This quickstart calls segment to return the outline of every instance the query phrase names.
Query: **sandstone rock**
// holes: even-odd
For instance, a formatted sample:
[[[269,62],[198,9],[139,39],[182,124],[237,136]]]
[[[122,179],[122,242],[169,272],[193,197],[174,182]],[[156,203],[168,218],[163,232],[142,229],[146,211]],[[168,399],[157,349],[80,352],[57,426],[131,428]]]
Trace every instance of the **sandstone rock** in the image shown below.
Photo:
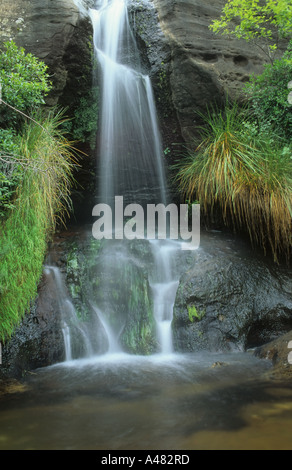
[[[207,105],[225,100],[227,95],[231,99],[240,96],[244,84],[248,79],[251,73],[257,74],[262,72],[263,66],[267,59],[263,52],[258,48],[247,42],[214,34],[209,28],[212,20],[220,16],[225,0],[214,0],[207,2],[199,0],[153,0],[158,12],[160,24],[167,41],[171,47],[171,84],[172,100],[181,125],[182,134],[186,141],[190,142],[196,134],[196,125],[200,122],[195,111],[204,111]]]
[[[292,330],[292,304],[291,271],[285,268],[276,267],[268,259],[264,259],[252,251],[239,240],[232,240],[232,236],[216,233],[202,234],[200,246],[193,264],[190,268],[181,278],[174,308],[173,329],[177,351],[214,351],[223,352],[236,350],[241,351],[261,346]]]
[[[48,105],[54,105],[58,103],[58,100],[66,84],[67,78],[67,71],[63,62],[63,58],[79,18],[79,12],[73,0],[17,0],[13,2],[6,0],[2,0],[1,6],[0,37],[1,41],[14,40],[18,46],[24,47],[26,51],[32,53],[45,62],[49,67],[49,72],[52,78],[54,89],[48,101]]]
[[[251,73],[260,73],[267,58],[260,49],[247,42],[214,34],[209,29],[212,20],[220,16],[225,0],[213,0],[207,3],[200,0],[148,0],[138,1],[134,0],[128,4],[135,35],[142,53],[144,70],[151,76],[156,95],[161,121],[162,133],[166,144],[179,141],[181,134],[188,143],[197,133],[196,126],[200,122],[195,112],[205,110],[207,104],[225,100],[227,95],[232,99],[241,94],[242,88]],[[90,42],[90,30],[86,17],[82,19],[77,7],[78,2],[86,8],[92,7],[92,0],[77,1],[69,0],[17,0],[13,2],[2,0],[1,8],[0,33],[1,40],[14,39],[17,43],[43,60],[49,65],[54,85],[54,92],[50,96],[49,104],[57,104],[68,81],[68,60],[65,64],[66,50],[77,30],[82,42],[85,30]],[[75,47],[75,56],[70,53],[70,59],[75,64],[78,57],[80,71],[89,58],[81,52],[77,42],[73,40]],[[179,129],[177,125],[179,119]]]
[[[282,336],[264,345],[259,347],[254,350],[254,355],[262,359],[267,359],[272,361],[273,365],[272,376],[276,379],[284,380],[287,379],[291,380],[292,376],[292,360],[291,355],[292,335],[292,331],[290,331]]]

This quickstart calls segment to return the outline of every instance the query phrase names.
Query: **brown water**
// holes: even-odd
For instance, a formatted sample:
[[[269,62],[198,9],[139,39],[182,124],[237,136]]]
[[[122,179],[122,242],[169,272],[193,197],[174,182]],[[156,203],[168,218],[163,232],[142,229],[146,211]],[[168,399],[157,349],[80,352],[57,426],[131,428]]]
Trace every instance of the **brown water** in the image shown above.
[[[88,361],[77,361],[37,371],[26,380],[23,387],[0,398],[0,450],[52,450],[56,449],[71,450],[106,450],[160,450],[271,449],[292,449],[292,384],[281,384],[269,378],[269,362],[258,360],[248,354],[227,355],[187,355],[164,358],[160,357],[142,358],[123,356],[102,357]]]

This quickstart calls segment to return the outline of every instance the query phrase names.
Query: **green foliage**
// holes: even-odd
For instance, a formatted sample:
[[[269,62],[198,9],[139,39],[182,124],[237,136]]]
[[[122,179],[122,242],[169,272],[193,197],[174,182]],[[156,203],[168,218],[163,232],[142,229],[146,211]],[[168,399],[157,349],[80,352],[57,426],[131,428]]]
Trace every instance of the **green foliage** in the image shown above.
[[[19,146],[20,154],[19,161],[23,166],[22,178],[17,189],[17,193],[14,203],[14,207],[6,221],[1,223],[0,242],[0,340],[5,341],[12,333],[29,306],[30,302],[34,299],[41,274],[48,239],[59,219],[63,220],[64,215],[70,206],[70,188],[73,182],[72,173],[76,160],[74,150],[60,131],[61,115],[51,113],[43,119],[39,117],[41,125],[31,122],[24,127]]]
[[[81,96],[78,102],[78,106],[75,108],[72,119],[64,124],[64,129],[71,135],[73,139],[82,142],[89,142],[91,148],[94,148],[96,141],[96,135],[98,128],[99,97],[99,87],[94,87],[90,90],[89,90],[85,96]]]
[[[200,202],[202,211],[207,215],[215,210],[219,212],[224,223],[235,230],[246,231],[254,245],[261,245],[265,252],[268,248],[272,252],[276,262],[282,255],[289,259],[291,250],[292,182],[292,168],[291,147],[283,147],[277,138],[273,139],[263,134],[250,133],[248,127],[242,124],[248,121],[245,113],[235,105],[226,107],[225,111],[215,110],[204,116],[206,125],[202,129],[202,141],[195,151],[191,151],[187,157],[176,166],[177,174],[175,178],[183,194],[188,201],[196,198]]]
[[[248,41],[262,39],[266,40],[269,53],[277,49],[277,37],[291,37],[292,31],[292,24],[291,20],[292,14],[292,4],[291,0],[266,0],[262,1],[258,0],[228,0],[223,9],[221,17],[217,20],[214,20],[210,26],[210,29],[217,33],[225,35],[232,35],[240,39],[244,39]]]
[[[0,128],[0,219],[7,216],[8,210],[14,207],[12,199],[14,195],[21,178],[21,167],[16,163],[19,149],[18,144],[18,138],[14,130],[10,129],[5,130]]]
[[[266,65],[263,73],[258,76],[252,76],[249,83],[246,86],[246,90],[250,104],[250,110],[256,124],[259,132],[264,133],[270,132],[274,133],[288,142],[291,142],[292,134],[292,107],[288,102],[288,84],[292,78],[292,43],[291,41],[289,47],[281,59],[275,60],[273,64]]]
[[[44,103],[44,98],[51,88],[47,71],[47,66],[41,61],[30,53],[26,53],[23,48],[18,48],[13,41],[4,43],[4,48],[0,55],[0,83],[2,87],[2,99],[11,106],[23,112],[30,112],[33,108],[37,108]],[[7,106],[0,106],[0,123],[4,127],[13,127],[19,123],[20,117],[19,113]]]
[[[198,311],[194,305],[191,306],[189,305],[187,306],[189,319],[192,322],[194,322],[194,318],[197,321],[201,321],[202,319],[205,315],[205,310],[201,311]]]

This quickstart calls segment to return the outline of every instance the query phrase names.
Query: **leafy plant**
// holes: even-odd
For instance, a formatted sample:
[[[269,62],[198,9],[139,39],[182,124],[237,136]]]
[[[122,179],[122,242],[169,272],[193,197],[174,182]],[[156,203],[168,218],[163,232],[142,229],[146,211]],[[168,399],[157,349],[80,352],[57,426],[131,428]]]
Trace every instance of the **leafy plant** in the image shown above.
[[[0,106],[0,123],[4,127],[14,127],[20,123],[21,115],[17,110],[24,112],[29,112],[33,109],[37,108],[44,103],[44,98],[51,88],[47,66],[41,61],[33,55],[25,52],[24,48],[18,48],[12,40],[4,43],[3,51],[0,54],[0,83],[2,90],[2,99],[9,106]]]
[[[21,167],[16,163],[17,159],[17,155],[19,150],[18,145],[18,137],[13,129],[0,129],[0,218],[6,217],[9,209],[13,208],[13,203],[12,199],[14,195],[21,178]]]
[[[251,115],[249,119],[253,118],[258,127],[258,131],[262,133],[273,133],[291,143],[292,133],[292,108],[288,101],[288,84],[291,80],[292,76],[292,40],[285,53],[281,59],[277,60],[272,64],[266,65],[264,71],[261,75],[251,77],[250,82],[246,85],[245,90],[247,92],[250,106]]]
[[[190,305],[187,306],[189,319],[192,322],[194,322],[194,319],[200,322],[205,315],[205,310],[201,311],[198,311],[194,305],[190,306]]]
[[[99,87],[93,87],[86,95],[79,98],[78,103],[73,113],[72,119],[64,123],[64,129],[71,135],[73,139],[82,142],[89,142],[91,148],[94,148],[96,141],[96,135],[98,128],[99,97]]]
[[[256,0],[229,0],[223,8],[221,17],[213,21],[209,28],[213,31],[224,35],[229,35],[248,41],[254,41],[259,47],[264,48],[271,60],[273,56],[273,52],[277,49],[277,45],[279,38],[289,38],[292,34],[292,24],[291,20],[292,14],[292,7],[291,0],[266,0],[262,1]]]

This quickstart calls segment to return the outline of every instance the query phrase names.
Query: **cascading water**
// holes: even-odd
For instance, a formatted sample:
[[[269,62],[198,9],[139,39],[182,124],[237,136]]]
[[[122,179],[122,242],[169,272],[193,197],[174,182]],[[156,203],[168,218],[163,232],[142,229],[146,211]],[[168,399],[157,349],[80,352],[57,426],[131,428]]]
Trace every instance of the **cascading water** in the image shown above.
[[[274,380],[268,363],[248,354],[173,354],[171,327],[173,306],[180,272],[186,273],[186,263],[194,264],[191,254],[181,250],[180,242],[172,240],[108,240],[102,244],[83,229],[76,234],[70,233],[67,264],[67,289],[63,272],[50,261],[45,268],[46,286],[53,295],[49,296],[55,310],[61,312],[66,358],[64,362],[26,374],[12,391],[4,388],[0,402],[0,448],[4,450],[36,449],[103,450],[101,463],[111,463],[111,450],[129,455],[128,462],[138,462],[130,449],[146,449],[153,450],[168,449],[168,463],[173,464],[173,453],[180,464],[189,464],[187,449],[238,449],[239,440],[242,449],[267,448],[290,449],[292,428],[289,418],[291,387]],[[165,188],[159,138],[149,78],[133,68],[133,56],[137,60],[135,43],[128,27],[125,2],[121,0],[103,1],[90,13],[95,27],[95,43],[103,78],[102,136],[100,153],[101,181],[99,197],[106,204],[116,195],[124,196],[132,202],[164,202]],[[211,259],[205,255],[203,273],[207,271]],[[60,259],[58,240],[54,259]],[[76,257],[72,247],[77,239]],[[22,370],[22,357],[16,367]],[[154,458],[147,463],[155,463],[160,456]],[[164,454],[159,463],[166,463]],[[144,453],[150,460],[151,454]],[[79,6],[82,0],[75,0]],[[176,449],[184,449],[183,454]]]
[[[149,77],[141,72],[138,50],[128,21],[127,2],[123,0],[103,0],[98,8],[90,10],[94,33],[94,46],[101,73],[101,85],[102,91],[100,147],[99,151],[100,165],[99,199],[103,203],[111,204],[116,196],[122,196],[126,202],[144,205],[151,203],[165,203],[167,198],[164,170],[162,157],[163,153],[156,117],[156,111]],[[161,254],[157,244],[154,250],[155,266],[161,265],[165,268],[157,270],[156,281],[152,285],[154,304],[154,314],[157,324],[159,345],[162,353],[172,353],[171,327],[172,311],[177,284],[170,276],[170,266],[164,265],[170,252],[163,247]],[[105,328],[105,314],[95,305],[95,311],[99,311],[101,322]]]
[[[57,308],[60,314],[62,322],[62,331],[64,340],[65,352],[65,361],[69,361],[73,359],[74,354],[71,339],[73,329],[78,332],[73,336],[78,336],[81,340],[83,354],[87,356],[91,356],[93,352],[86,325],[78,320],[75,309],[69,297],[61,271],[58,267],[50,265],[46,265],[44,269],[44,273],[46,276],[51,278],[52,286],[57,303]],[[80,348],[77,354],[80,355]]]
[[[175,276],[172,265],[173,255],[178,249],[178,244],[167,240],[164,242],[156,240],[151,242],[153,249],[153,254],[155,261],[155,269],[151,281],[151,286],[153,291],[154,305],[154,313],[157,324],[158,341],[160,345],[160,352],[163,354],[169,354],[173,353],[172,334],[171,326],[176,292],[178,287],[179,281]]]
[[[155,107],[149,77],[141,72],[139,56],[134,38],[130,28],[127,10],[127,2],[123,0],[103,0],[100,5],[99,9],[91,9],[90,13],[94,32],[94,44],[96,55],[100,68],[100,78],[102,93],[100,123],[100,166],[99,196],[102,203],[110,204],[115,196],[122,196],[126,202],[134,203],[165,202],[166,189],[163,164],[161,157],[162,150],[156,118]]]
[[[134,37],[130,27],[126,0],[104,0],[96,2],[96,6],[88,11],[93,27],[94,50],[98,64],[98,80],[101,92],[100,132],[98,154],[99,165],[97,187],[97,202],[114,207],[115,196],[122,196],[125,204],[138,204],[144,208],[149,204],[166,204],[168,200],[163,161],[163,151],[156,116],[156,112],[150,79],[141,69],[139,55]],[[173,258],[180,248],[179,242],[167,240],[145,240],[143,249],[139,244],[139,255],[126,239],[117,244],[110,240],[90,277],[98,279],[95,286],[88,295],[92,317],[99,322],[92,329],[103,330],[107,345],[107,354],[117,354],[125,351],[137,354],[146,354],[159,353],[164,355],[173,353],[171,324],[175,297],[178,285],[178,277],[173,270]],[[143,257],[146,251],[148,260],[147,269]],[[147,280],[143,274],[147,270]]]

